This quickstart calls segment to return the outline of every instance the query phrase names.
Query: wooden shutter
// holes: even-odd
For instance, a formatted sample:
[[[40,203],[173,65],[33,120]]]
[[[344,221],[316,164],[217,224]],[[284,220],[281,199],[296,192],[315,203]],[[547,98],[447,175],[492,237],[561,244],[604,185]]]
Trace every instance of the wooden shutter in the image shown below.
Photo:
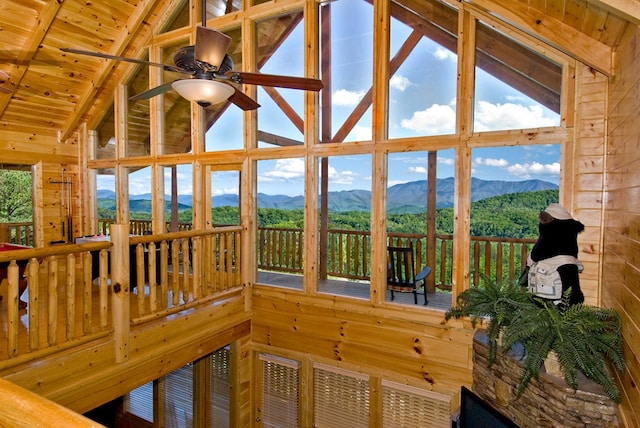
[[[314,367],[314,416],[316,428],[334,428],[339,427],[360,428],[369,428],[369,380],[367,375],[316,363]]]
[[[272,428],[297,428],[299,415],[299,376],[300,362],[265,354],[261,354],[263,378],[262,386],[261,417],[262,426]]]
[[[426,390],[385,380],[382,380],[383,428],[422,427],[447,428],[451,426],[451,396],[441,394]]]

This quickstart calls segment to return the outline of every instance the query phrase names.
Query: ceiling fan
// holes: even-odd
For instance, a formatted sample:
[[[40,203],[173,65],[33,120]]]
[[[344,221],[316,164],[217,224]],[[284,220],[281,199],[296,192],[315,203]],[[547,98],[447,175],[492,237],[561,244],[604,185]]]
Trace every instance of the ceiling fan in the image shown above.
[[[319,91],[323,86],[321,81],[317,79],[246,72],[233,71],[233,61],[227,52],[232,39],[225,34],[214,29],[197,25],[195,45],[180,47],[174,55],[175,66],[101,53],[70,48],[60,48],[65,52],[159,67],[167,71],[182,73],[191,77],[168,82],[130,97],[130,100],[148,99],[173,89],[186,99],[196,102],[204,108],[228,100],[243,110],[255,110],[261,105],[231,84],[248,84],[315,91]]]

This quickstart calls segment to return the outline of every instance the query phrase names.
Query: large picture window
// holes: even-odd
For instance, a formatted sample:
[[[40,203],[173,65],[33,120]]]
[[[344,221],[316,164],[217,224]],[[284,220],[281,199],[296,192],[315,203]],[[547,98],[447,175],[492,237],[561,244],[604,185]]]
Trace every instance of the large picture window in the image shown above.
[[[400,0],[391,2],[390,72],[388,109],[389,113],[389,138],[451,134],[455,133],[457,66],[457,11],[437,1],[409,2]],[[432,19],[424,19],[427,15]]]

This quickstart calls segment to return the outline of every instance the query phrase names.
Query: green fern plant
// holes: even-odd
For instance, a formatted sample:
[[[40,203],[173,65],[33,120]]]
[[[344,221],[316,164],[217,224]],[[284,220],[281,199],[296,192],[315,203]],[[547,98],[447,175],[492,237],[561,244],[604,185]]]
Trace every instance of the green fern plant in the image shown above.
[[[445,319],[470,317],[474,326],[480,319],[487,322],[489,366],[493,364],[498,353],[498,339],[500,335],[503,356],[517,344],[521,344],[524,350],[522,361],[522,372],[517,394],[521,394],[532,378],[536,378],[550,351],[556,352],[561,370],[568,385],[574,389],[578,389],[577,378],[579,370],[588,378],[603,386],[604,392],[616,402],[620,401],[619,391],[608,369],[608,363],[612,363],[615,368],[622,372],[625,366],[622,348],[622,335],[620,317],[615,310],[581,304],[568,306],[568,293],[563,304],[557,305],[536,297],[526,289],[513,282],[498,283],[483,275],[481,284],[466,290],[459,295],[455,306],[445,313]]]
[[[496,358],[499,338],[507,326],[511,324],[519,309],[524,309],[535,305],[532,294],[515,283],[510,281],[498,282],[494,281],[485,274],[479,273],[480,283],[464,291],[457,297],[455,306],[445,313],[445,319],[471,317],[471,322],[475,326],[479,320],[487,323],[488,349],[489,353],[488,358],[489,365],[493,364]]]
[[[620,401],[619,391],[608,369],[608,362],[612,363],[615,368],[622,372],[625,366],[622,347],[622,336],[620,318],[615,310],[580,304],[570,306],[566,304],[558,306],[550,302],[535,298],[536,305],[519,307],[509,326],[505,329],[502,342],[504,349],[509,349],[517,343],[522,343],[525,351],[522,361],[522,373],[517,394],[521,394],[532,378],[536,378],[549,353],[553,350],[557,356],[560,368],[568,385],[574,389],[578,389],[577,378],[578,371],[582,372],[586,377],[601,385],[608,396],[616,402]]]

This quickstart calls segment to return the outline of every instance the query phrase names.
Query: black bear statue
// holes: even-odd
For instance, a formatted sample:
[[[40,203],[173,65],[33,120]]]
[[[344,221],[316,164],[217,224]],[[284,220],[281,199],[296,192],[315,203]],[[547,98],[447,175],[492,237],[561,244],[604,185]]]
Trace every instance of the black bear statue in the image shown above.
[[[563,297],[568,289],[568,306],[584,302],[584,296],[580,287],[579,275],[583,268],[582,263],[577,259],[578,253],[577,235],[584,230],[584,225],[573,217],[561,204],[553,203],[539,214],[539,236],[527,260],[528,270],[528,286],[530,291],[540,297],[558,304],[563,303]]]

